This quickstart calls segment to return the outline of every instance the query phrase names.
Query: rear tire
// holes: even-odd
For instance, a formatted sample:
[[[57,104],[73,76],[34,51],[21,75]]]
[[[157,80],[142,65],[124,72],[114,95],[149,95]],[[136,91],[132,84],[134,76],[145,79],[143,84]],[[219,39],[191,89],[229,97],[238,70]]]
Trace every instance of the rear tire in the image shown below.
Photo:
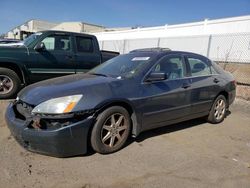
[[[0,99],[6,99],[11,98],[15,96],[19,90],[21,85],[21,81],[17,74],[12,70],[10,69],[4,68],[0,68]]]
[[[219,123],[223,121],[226,115],[227,107],[227,101],[224,95],[219,95],[215,100],[209,113],[207,120],[209,122],[215,124]]]
[[[94,150],[99,153],[106,154],[112,153],[117,151],[121,149],[125,144],[127,140],[130,133],[131,125],[131,121],[130,116],[128,112],[125,108],[118,106],[114,106],[108,108],[98,115],[97,120],[92,130],[91,135],[91,145]]]

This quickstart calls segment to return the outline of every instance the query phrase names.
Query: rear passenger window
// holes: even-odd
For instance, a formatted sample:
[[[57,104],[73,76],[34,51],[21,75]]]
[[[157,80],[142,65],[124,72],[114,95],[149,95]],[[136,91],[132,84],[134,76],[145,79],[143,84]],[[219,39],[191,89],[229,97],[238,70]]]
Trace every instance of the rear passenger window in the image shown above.
[[[93,42],[92,38],[80,37],[76,37],[77,49],[78,52],[85,52],[92,53],[94,51]]]
[[[185,77],[184,76],[184,68],[182,60],[182,57],[176,56],[167,56],[161,60],[159,64],[157,64],[154,71],[157,72],[165,72],[167,76],[168,79],[171,80],[181,78]]]
[[[200,76],[209,75],[211,74],[211,70],[209,66],[206,63],[199,59],[195,58],[188,58],[188,61],[190,65],[191,71],[192,76]]]

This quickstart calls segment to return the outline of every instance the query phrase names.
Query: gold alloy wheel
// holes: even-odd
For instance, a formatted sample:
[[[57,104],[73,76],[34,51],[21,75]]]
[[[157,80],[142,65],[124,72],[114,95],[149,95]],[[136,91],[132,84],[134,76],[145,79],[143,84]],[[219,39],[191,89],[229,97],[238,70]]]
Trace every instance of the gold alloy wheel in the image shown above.
[[[125,116],[119,113],[114,113],[116,114],[113,114],[107,118],[103,125],[101,133],[101,139],[103,144],[110,147],[114,147],[118,145],[125,139],[126,139],[126,134],[124,133],[128,130],[128,126],[126,122],[125,124]]]
[[[214,114],[215,119],[219,121],[220,120],[224,117],[226,110],[226,104],[224,100],[223,99],[219,99],[216,103],[215,107]]]

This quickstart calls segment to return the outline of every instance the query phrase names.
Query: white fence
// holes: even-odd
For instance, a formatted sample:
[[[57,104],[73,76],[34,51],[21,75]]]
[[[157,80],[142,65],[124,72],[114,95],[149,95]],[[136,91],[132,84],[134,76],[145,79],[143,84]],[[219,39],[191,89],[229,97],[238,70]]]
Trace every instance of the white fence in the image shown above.
[[[250,33],[240,33],[238,34],[233,34],[213,35],[191,36],[170,37],[160,38],[131,39],[121,40],[107,40],[99,41],[102,50],[106,50],[117,51],[123,54],[135,49],[146,48],[162,47],[169,48],[172,50],[176,50],[193,52],[201,54],[206,56],[215,61],[226,62],[250,63]]]

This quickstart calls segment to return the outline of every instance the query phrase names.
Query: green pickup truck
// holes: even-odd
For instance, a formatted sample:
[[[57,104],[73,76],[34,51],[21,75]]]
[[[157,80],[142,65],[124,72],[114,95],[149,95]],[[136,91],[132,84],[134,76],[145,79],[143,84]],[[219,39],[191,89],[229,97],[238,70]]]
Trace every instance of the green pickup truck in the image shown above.
[[[14,97],[19,90],[23,87],[30,84],[43,80],[66,75],[79,73],[87,71],[107,60],[120,54],[116,52],[104,51],[100,51],[98,42],[95,36],[91,35],[61,31],[44,31],[33,34],[21,43],[20,42],[16,45],[0,47],[0,99],[4,99]]]

